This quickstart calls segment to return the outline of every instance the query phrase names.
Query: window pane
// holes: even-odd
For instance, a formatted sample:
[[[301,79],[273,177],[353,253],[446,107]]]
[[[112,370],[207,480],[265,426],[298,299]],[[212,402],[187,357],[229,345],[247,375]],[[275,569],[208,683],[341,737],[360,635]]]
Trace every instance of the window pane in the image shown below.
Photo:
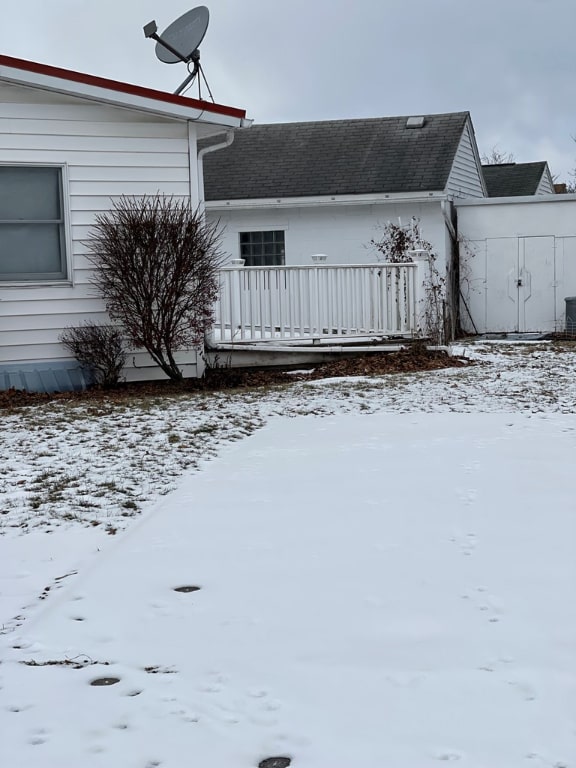
[[[44,167],[0,166],[0,220],[60,220],[61,216],[60,193],[60,168]]]
[[[263,232],[263,242],[266,243],[272,243],[274,240],[275,232],[271,231],[267,231],[269,232]]]
[[[250,237],[251,233],[247,232],[241,232],[240,235],[240,243],[242,244],[246,244],[250,242]]]
[[[6,279],[33,279],[38,276],[47,277],[53,276],[57,278],[65,276],[62,257],[61,238],[61,226],[57,224],[39,224],[33,225],[11,224],[0,224],[0,274]]]

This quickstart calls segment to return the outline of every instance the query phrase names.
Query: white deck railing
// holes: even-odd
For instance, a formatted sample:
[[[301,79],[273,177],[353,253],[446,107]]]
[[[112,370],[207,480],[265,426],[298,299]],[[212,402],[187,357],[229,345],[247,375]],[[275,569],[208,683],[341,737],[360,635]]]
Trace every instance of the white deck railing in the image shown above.
[[[216,319],[211,338],[212,342],[241,342],[332,337],[408,335],[418,331],[418,263],[363,265],[328,265],[261,267],[229,266],[220,270],[220,289],[216,309]]]

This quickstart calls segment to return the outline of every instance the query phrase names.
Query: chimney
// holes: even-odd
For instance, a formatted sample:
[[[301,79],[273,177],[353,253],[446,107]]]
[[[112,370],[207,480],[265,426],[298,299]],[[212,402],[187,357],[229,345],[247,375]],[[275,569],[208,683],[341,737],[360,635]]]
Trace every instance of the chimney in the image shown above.
[[[556,194],[566,194],[567,192],[567,188],[566,183],[555,183],[554,186],[554,190]]]

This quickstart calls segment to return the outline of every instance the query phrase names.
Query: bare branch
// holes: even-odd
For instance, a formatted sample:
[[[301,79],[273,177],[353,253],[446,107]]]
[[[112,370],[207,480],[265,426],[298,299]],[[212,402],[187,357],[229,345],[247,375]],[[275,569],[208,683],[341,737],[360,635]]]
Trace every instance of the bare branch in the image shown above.
[[[498,165],[514,163],[515,162],[515,158],[514,154],[501,151],[498,147],[498,145],[494,145],[488,154],[483,154],[481,158],[482,165]]]

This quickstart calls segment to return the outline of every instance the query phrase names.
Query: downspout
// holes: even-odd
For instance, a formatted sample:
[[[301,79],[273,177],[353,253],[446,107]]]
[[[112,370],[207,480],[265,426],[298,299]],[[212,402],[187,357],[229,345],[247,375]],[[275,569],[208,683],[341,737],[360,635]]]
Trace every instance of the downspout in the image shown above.
[[[445,328],[445,337],[447,342],[452,340],[457,333],[460,327],[459,301],[461,293],[460,289],[458,237],[456,228],[452,220],[450,206],[452,206],[451,201],[443,200],[441,203],[441,209],[446,227],[450,236],[452,245],[450,251],[451,255],[450,264],[445,266],[450,269],[447,274],[450,278],[448,285],[450,292],[450,302],[448,306],[451,320],[449,334]]]
[[[211,145],[200,150],[197,155],[198,181],[198,185],[199,201],[198,210],[203,220],[205,219],[205,201],[204,182],[203,159],[206,154],[225,148],[231,145],[234,139],[234,130],[227,130],[225,141]],[[212,345],[213,338],[213,327],[205,330],[203,347],[204,353],[202,359],[205,367],[206,361],[205,350]],[[203,369],[202,375],[205,374]]]
[[[203,159],[206,154],[228,147],[233,143],[235,131],[231,129],[226,132],[226,139],[222,142],[208,146],[200,150],[197,155],[198,175],[199,210],[203,217],[205,213],[205,199],[204,182]]]

